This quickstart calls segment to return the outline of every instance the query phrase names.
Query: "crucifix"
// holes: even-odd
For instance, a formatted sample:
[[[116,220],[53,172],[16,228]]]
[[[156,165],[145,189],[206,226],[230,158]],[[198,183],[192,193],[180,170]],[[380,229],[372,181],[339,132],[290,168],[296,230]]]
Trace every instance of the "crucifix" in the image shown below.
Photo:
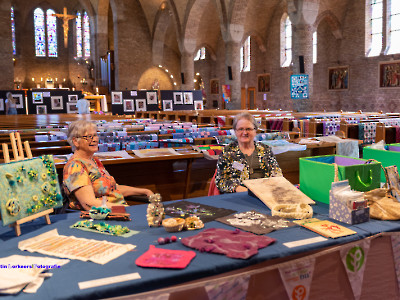
[[[63,20],[64,38],[64,45],[66,49],[68,45],[68,34],[69,26],[68,21],[77,17],[74,15],[68,15],[67,13],[67,9],[68,8],[64,7],[63,12],[63,14],[53,14],[53,16],[55,16]]]

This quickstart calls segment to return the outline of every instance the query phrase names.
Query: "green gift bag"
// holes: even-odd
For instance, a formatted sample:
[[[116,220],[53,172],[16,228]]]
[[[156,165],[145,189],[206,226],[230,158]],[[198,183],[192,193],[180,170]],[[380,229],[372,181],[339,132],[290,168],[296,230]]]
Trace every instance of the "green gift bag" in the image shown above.
[[[375,149],[368,147],[364,147],[363,150],[363,158],[366,159],[374,159],[382,163],[382,167],[386,167],[394,165],[396,165],[399,170],[400,170],[400,144],[389,144],[387,145],[386,146],[387,150]],[[386,180],[384,172],[382,170],[380,178],[381,182],[386,182]]]
[[[368,161],[364,159],[359,159],[337,155],[326,155],[324,156],[319,156],[299,158],[300,176],[300,190],[312,199],[318,201],[325,203],[329,203],[329,192],[332,184],[335,180],[335,168],[334,164],[337,164],[337,171],[338,181],[348,179],[350,185],[353,190],[362,191],[368,191],[380,187],[380,180],[381,164],[378,162],[365,163]]]

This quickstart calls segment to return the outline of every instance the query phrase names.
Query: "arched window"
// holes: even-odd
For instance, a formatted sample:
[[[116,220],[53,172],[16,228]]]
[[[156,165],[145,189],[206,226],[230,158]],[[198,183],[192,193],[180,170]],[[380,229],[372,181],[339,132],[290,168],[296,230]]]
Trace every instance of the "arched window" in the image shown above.
[[[240,71],[242,72],[246,72],[250,71],[251,60],[250,53],[250,36],[248,36],[245,41],[243,46],[241,47],[240,52]]]
[[[77,57],[81,58],[82,56],[86,57],[90,57],[91,50],[90,43],[90,29],[89,16],[88,16],[86,11],[82,13],[80,12],[77,13],[76,24],[76,45]]]
[[[316,30],[313,34],[313,62],[314,64],[317,63],[317,32]]]
[[[12,5],[11,10],[11,22],[12,38],[12,43],[13,51],[13,55],[16,55],[16,47],[15,30],[15,21],[14,12],[14,8]]]
[[[196,54],[194,58],[194,61],[203,60],[206,58],[206,51],[205,47],[203,47],[199,49]]]
[[[400,53],[400,1],[396,0],[391,0],[393,1],[390,1],[389,17],[389,21],[388,23],[390,27],[388,33],[389,31],[389,41],[388,41],[390,46],[387,54],[389,54]]]
[[[36,56],[41,57],[46,57],[46,55],[50,57],[58,57],[57,46],[57,28],[56,17],[52,15],[55,14],[54,10],[48,9],[45,17],[43,10],[37,7],[34,11],[34,20],[35,42],[35,52]],[[47,34],[47,39],[45,38]]]
[[[366,27],[367,25],[366,32],[366,56],[371,57],[380,55],[382,50],[383,40],[383,0],[369,0],[369,3],[367,3],[366,12],[366,20],[367,18]]]
[[[289,67],[292,61],[292,24],[289,18],[289,16],[285,16],[287,17],[283,19],[283,27],[281,31],[282,35],[281,42],[282,44],[281,49],[284,50],[280,52],[283,53],[283,54],[281,58],[281,63],[282,67]]]

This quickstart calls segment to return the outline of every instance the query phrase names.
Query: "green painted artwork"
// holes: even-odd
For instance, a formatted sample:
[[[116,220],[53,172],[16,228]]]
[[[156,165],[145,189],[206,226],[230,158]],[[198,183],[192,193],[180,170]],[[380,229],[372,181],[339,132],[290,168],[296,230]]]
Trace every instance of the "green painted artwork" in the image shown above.
[[[45,155],[36,158],[8,163],[0,165],[0,205],[2,221],[4,226],[16,222],[16,221],[48,209],[62,206],[62,197],[54,162],[52,155]]]
[[[352,272],[356,272],[360,270],[364,263],[365,258],[363,249],[360,247],[356,246],[349,250],[347,255],[346,258],[346,263],[347,269],[351,271]]]

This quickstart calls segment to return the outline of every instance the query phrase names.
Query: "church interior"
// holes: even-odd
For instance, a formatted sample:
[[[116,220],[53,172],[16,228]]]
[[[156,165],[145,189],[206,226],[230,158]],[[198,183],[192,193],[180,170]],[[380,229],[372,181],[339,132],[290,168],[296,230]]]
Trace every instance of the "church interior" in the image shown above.
[[[0,143],[0,223],[0,294],[6,299],[72,299],[84,298],[197,300],[240,299],[400,299],[400,178],[397,170],[400,161],[400,0],[0,0]]]

